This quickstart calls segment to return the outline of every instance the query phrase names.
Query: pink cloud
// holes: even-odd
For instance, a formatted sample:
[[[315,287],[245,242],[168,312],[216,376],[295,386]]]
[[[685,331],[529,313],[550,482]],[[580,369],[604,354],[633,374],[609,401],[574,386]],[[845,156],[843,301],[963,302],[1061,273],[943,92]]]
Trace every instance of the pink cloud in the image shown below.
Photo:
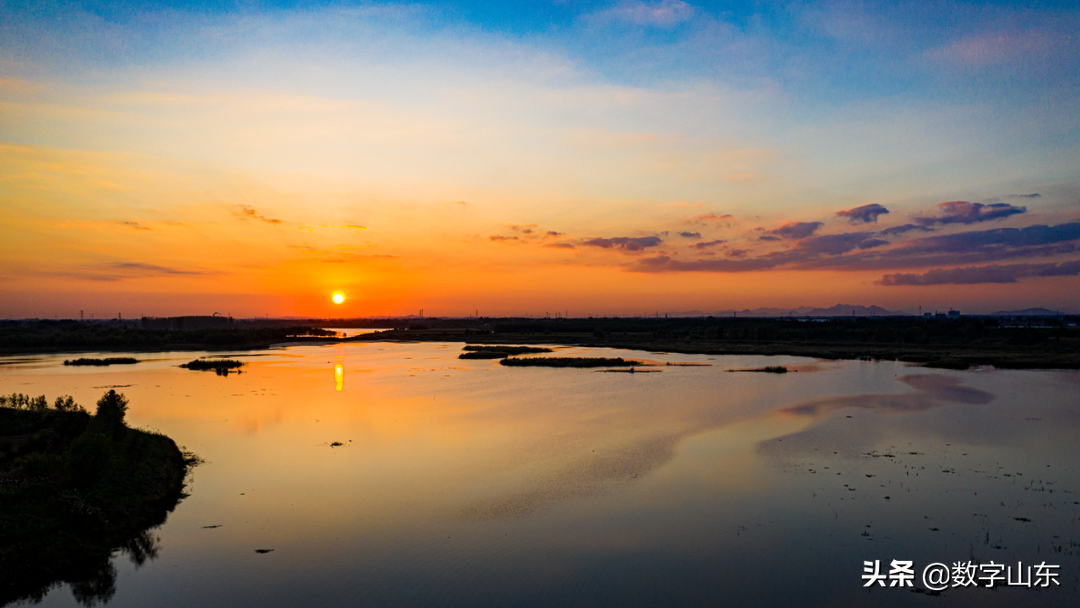
[[[593,17],[599,20],[616,20],[641,25],[667,27],[689,20],[695,14],[695,8],[682,0],[661,0],[657,2],[645,2],[633,0],[627,0],[610,9],[598,13]]]
[[[967,36],[947,45],[931,51],[928,55],[933,59],[970,67],[979,67],[1003,63],[1018,58],[1045,54],[1053,48],[1053,41],[1041,32],[999,32],[997,33],[986,33]]]

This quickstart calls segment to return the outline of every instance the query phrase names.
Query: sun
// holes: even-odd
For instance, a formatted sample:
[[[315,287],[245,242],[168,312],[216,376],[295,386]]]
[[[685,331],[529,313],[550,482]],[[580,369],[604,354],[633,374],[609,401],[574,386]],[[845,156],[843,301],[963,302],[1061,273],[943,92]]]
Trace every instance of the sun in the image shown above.
[[[344,294],[340,293],[341,292],[337,292],[332,295],[332,299],[335,304],[341,304],[344,302],[345,298]]]

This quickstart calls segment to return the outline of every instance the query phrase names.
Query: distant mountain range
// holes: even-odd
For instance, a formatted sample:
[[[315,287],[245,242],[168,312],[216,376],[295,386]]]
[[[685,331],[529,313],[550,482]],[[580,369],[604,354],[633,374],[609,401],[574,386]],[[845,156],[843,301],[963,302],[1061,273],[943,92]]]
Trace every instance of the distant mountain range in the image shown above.
[[[999,311],[991,314],[994,316],[1053,316],[1059,314],[1069,314],[1065,311],[1056,311],[1043,308],[1028,308],[1028,309],[1005,311]]]
[[[705,316],[722,317],[784,317],[788,316],[803,317],[827,317],[850,316],[862,317],[869,316],[911,316],[911,313],[900,311],[891,311],[875,305],[869,306],[842,304],[838,304],[828,308],[802,306],[795,308],[778,308],[766,307],[754,309],[734,310],[725,310],[706,313],[701,311],[692,311],[669,313],[670,317],[701,317]]]

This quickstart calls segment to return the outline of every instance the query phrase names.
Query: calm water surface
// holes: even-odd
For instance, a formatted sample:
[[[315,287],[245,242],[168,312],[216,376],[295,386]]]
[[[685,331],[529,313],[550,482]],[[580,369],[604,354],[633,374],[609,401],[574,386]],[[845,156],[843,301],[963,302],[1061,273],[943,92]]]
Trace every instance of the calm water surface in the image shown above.
[[[0,358],[0,392],[74,396],[87,407],[111,387],[130,397],[129,424],[159,430],[208,461],[194,470],[187,497],[157,531],[159,555],[138,568],[121,555],[114,560],[119,574],[110,606],[287,606],[320,605],[483,606],[785,605],[1073,606],[1080,602],[1080,374],[1069,372],[931,370],[890,362],[824,362],[792,357],[717,357],[574,348],[559,349],[561,355],[627,357],[708,365],[658,367],[659,373],[608,373],[577,369],[503,368],[494,361],[458,361],[460,345],[372,343],[229,353],[247,363],[242,374],[223,377],[177,367],[201,353],[140,354],[137,366],[64,368],[62,355]],[[937,598],[896,588],[862,589],[863,560],[914,560],[918,573],[930,562],[969,561],[1060,565],[1059,586],[1048,589],[954,589]],[[44,599],[44,606],[76,606],[71,590],[60,585]],[[724,370],[783,364],[797,374],[728,373]]]

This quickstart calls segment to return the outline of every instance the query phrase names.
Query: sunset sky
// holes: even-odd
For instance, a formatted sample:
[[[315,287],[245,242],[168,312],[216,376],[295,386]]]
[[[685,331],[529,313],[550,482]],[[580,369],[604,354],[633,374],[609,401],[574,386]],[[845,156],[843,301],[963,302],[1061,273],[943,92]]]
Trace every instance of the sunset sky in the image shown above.
[[[1080,312],[1080,11],[1075,2],[688,2],[673,0],[482,2],[8,2],[0,5],[0,316],[62,318],[192,314],[354,316],[425,313],[435,315],[618,314],[850,304],[982,312],[1038,306]]]

